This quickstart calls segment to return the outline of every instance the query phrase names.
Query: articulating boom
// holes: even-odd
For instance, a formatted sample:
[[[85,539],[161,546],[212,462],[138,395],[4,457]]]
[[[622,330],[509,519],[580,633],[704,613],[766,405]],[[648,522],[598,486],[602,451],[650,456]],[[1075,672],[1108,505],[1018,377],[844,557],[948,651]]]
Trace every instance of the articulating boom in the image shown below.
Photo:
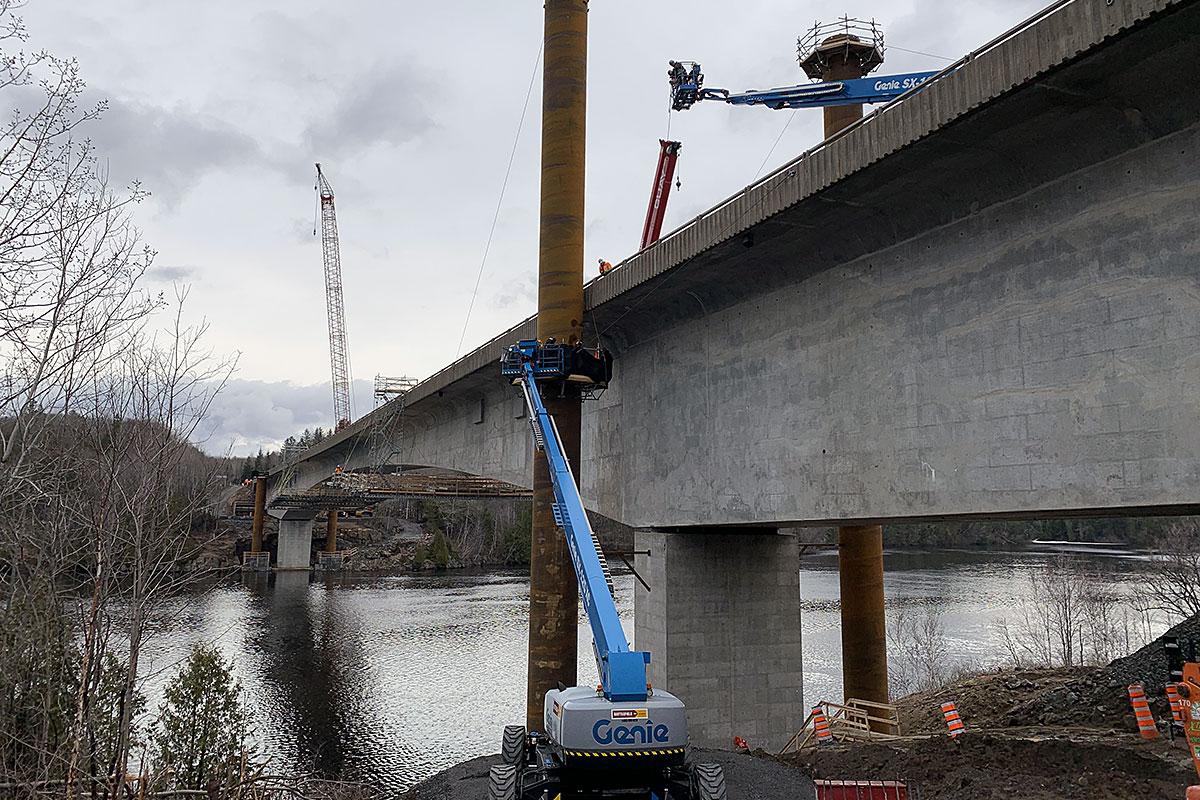
[[[620,623],[611,588],[611,581],[600,549],[582,504],[582,500],[553,419],[545,408],[537,384],[539,376],[546,380],[557,378],[570,380],[572,350],[562,345],[542,346],[535,340],[521,342],[510,350],[501,370],[507,376],[518,376],[525,399],[536,446],[545,451],[555,496],[553,511],[555,520],[564,530],[579,586],[580,597],[586,610],[593,635],[593,645],[604,698],[614,701],[644,700],[647,696],[646,665],[651,660],[648,652],[631,650]]]
[[[734,105],[762,105],[773,109],[822,107],[886,102],[920,85],[938,72],[924,72],[803,84],[764,90],[749,90],[739,93],[732,93],[727,89],[703,88],[704,76],[698,63],[670,61],[669,79],[671,87],[671,106],[673,110],[686,110],[702,100],[717,100]]]
[[[554,493],[553,516],[564,532],[593,635],[593,643],[601,685],[595,688],[580,686],[549,689],[544,698],[542,731],[528,731],[522,726],[505,727],[500,763],[489,768],[488,800],[544,800],[548,798],[600,800],[727,800],[723,771],[718,764],[692,762],[688,757],[687,714],[681,700],[665,690],[651,689],[646,680],[650,653],[632,650],[619,622],[607,567],[592,530],[556,426],[542,399],[542,391],[595,398],[611,379],[611,358],[606,351],[525,339],[508,349],[501,361],[501,373],[522,387],[536,448],[545,452]]]

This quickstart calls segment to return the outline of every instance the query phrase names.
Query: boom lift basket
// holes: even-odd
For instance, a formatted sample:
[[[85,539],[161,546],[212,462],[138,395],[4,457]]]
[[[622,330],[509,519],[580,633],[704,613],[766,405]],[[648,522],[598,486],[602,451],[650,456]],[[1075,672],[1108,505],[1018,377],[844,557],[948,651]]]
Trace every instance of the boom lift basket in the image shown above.
[[[520,340],[515,347],[510,347],[501,358],[501,375],[516,381],[521,378],[524,363],[531,363],[539,385],[558,385],[561,393],[565,394],[569,385],[575,393],[587,398],[595,399],[603,393],[612,377],[612,358],[607,350],[576,347],[550,341],[543,343],[536,340]]]

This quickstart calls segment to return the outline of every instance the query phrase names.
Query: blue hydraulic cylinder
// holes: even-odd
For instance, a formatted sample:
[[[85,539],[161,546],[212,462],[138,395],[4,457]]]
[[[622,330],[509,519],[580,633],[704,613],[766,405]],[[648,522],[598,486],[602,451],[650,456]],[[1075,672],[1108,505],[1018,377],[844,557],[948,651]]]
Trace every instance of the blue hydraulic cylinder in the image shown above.
[[[639,701],[647,698],[646,666],[650,660],[649,652],[631,650],[626,638],[598,555],[596,541],[553,419],[544,406],[536,384],[535,354],[513,348],[509,355],[521,355],[521,382],[537,447],[543,448],[546,455],[556,501],[554,511],[556,520],[564,530],[579,586],[580,597],[587,613],[593,636],[593,645],[603,693],[611,701]],[[511,372],[512,360],[507,360],[505,373]]]

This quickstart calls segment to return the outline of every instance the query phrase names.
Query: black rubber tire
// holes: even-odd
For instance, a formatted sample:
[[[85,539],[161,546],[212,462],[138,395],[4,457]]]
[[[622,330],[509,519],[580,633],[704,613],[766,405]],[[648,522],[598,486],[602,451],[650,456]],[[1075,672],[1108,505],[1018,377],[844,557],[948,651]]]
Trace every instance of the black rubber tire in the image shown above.
[[[489,771],[488,792],[487,796],[488,800],[518,800],[518,774],[515,767],[508,765],[497,765],[491,767]]]
[[[693,800],[727,800],[727,790],[723,770],[720,765],[713,763],[701,763],[693,765],[692,772]]]
[[[524,726],[506,726],[503,733],[502,744],[502,764],[516,768],[518,772],[523,771],[526,764],[526,746],[527,738]]]

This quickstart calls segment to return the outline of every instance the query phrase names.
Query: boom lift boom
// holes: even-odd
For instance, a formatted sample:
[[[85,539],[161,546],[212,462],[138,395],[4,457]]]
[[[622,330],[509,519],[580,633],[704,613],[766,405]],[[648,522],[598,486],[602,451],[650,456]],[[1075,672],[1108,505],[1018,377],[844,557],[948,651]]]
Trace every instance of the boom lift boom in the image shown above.
[[[819,82],[762,90],[753,89],[735,94],[726,89],[703,87],[704,76],[699,63],[672,61],[668,73],[671,90],[671,106],[673,110],[686,110],[702,100],[718,100],[733,105],[761,105],[777,110],[877,103],[886,102],[919,86],[938,72],[923,72]]]
[[[676,795],[683,800],[725,800],[724,776],[718,765],[687,763],[687,721],[683,703],[670,693],[649,687],[645,675],[651,654],[631,648],[620,624],[607,565],[589,521],[556,426],[543,401],[543,390],[594,396],[605,388],[611,376],[611,360],[606,351],[591,351],[548,341],[524,340],[509,349],[501,362],[501,374],[522,387],[535,447],[546,454],[555,500],[552,507],[555,520],[564,532],[592,633],[600,686],[562,688],[548,690],[544,703],[544,732],[526,732],[522,726],[507,726],[504,733],[503,764],[492,768],[489,777],[489,800],[512,800],[551,797],[601,797],[612,794],[665,800]]]

